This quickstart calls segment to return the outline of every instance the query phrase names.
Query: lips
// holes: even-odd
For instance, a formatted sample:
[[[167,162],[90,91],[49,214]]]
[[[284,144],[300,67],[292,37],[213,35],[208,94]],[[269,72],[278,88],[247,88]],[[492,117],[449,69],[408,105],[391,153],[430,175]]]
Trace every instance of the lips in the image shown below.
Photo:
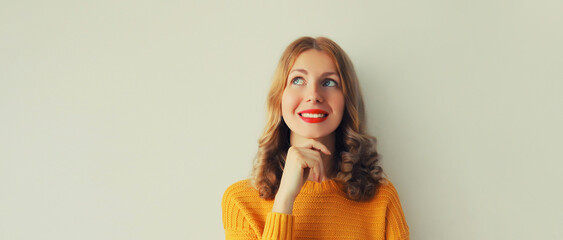
[[[328,115],[329,114],[325,111],[318,109],[309,109],[299,112],[298,114],[303,121],[310,123],[317,123],[322,122],[327,119]]]

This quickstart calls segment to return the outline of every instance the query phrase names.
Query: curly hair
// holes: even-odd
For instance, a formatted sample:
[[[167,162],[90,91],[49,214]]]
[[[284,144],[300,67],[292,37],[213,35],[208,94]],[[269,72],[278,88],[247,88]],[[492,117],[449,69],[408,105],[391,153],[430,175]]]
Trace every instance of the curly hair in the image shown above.
[[[262,135],[258,141],[259,147],[253,166],[251,182],[258,191],[261,198],[266,199],[273,199],[279,187],[287,152],[290,146],[289,140],[290,130],[282,118],[281,107],[282,94],[286,86],[286,80],[293,65],[300,54],[307,50],[314,49],[328,53],[335,64],[342,82],[342,89],[345,99],[345,111],[341,123],[335,131],[335,145],[336,153],[331,167],[328,171],[328,177],[340,183],[348,198],[357,201],[365,201],[370,199],[375,195],[376,191],[383,180],[383,169],[378,165],[379,155],[376,149],[376,139],[365,132],[365,115],[363,98],[359,86],[359,82],[352,63],[346,53],[333,41],[324,37],[313,38],[309,37],[301,37],[290,44],[285,50],[278,63],[267,99],[267,122]]]

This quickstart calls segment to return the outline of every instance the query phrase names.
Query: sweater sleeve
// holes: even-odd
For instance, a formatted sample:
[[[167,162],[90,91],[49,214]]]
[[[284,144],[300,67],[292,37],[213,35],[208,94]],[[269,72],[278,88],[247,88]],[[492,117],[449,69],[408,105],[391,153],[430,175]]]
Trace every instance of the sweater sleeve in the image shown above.
[[[267,216],[263,233],[262,239],[270,239],[289,240],[293,239],[293,216],[289,214],[286,214],[274,212],[270,212]]]
[[[230,240],[255,240],[259,237],[256,228],[255,224],[248,219],[248,213],[241,209],[236,200],[226,193],[223,198],[222,205],[222,216],[223,224],[225,232],[225,239]]]
[[[241,187],[245,183],[239,183],[233,185],[226,190],[223,196],[222,203],[222,212],[223,224],[225,231],[225,238],[229,240],[267,239],[278,240],[292,240],[294,215],[273,212],[261,211],[267,209],[259,208],[254,202],[260,200],[253,197],[246,191],[250,188]]]
[[[409,229],[407,224],[405,218],[401,205],[398,194],[394,186],[390,182],[387,188],[388,196],[388,203],[386,213],[386,239],[393,240],[409,240],[410,238]]]

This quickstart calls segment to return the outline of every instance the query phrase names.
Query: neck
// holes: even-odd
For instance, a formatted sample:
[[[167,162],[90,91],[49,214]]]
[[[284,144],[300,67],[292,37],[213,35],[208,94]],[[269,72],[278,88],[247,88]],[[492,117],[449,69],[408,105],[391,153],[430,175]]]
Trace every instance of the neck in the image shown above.
[[[321,152],[321,155],[325,172],[325,177],[327,180],[332,176],[330,176],[333,160],[333,155],[337,153],[335,153],[335,136],[334,132],[329,135],[319,138],[312,138],[321,143],[328,148],[332,155],[327,155]],[[291,132],[290,135],[290,142],[291,146],[298,146],[302,145],[302,143],[311,138],[307,138]],[[310,175],[308,180],[312,180]]]

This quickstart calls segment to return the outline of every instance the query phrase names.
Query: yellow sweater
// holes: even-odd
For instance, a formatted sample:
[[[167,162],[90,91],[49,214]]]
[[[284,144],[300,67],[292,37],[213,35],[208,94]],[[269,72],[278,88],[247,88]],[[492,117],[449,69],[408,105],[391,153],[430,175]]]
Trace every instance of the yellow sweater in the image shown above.
[[[274,200],[268,201],[260,198],[257,190],[252,187],[249,180],[242,180],[230,186],[225,192],[222,199],[223,223],[227,239],[382,239],[409,239],[409,231],[396,190],[389,180],[381,185],[373,199],[367,202],[357,202],[347,199],[339,184],[332,180],[320,182],[307,181],[302,188],[294,203],[293,215],[271,212]]]

